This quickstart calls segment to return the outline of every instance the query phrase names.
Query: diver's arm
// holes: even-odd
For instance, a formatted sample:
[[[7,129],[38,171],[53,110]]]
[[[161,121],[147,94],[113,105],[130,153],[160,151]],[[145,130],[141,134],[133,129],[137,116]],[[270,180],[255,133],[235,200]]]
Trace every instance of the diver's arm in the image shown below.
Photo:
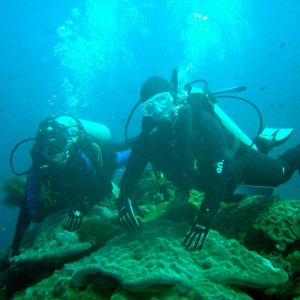
[[[149,160],[149,154],[150,146],[145,136],[141,135],[137,140],[133,146],[131,153],[129,157],[125,171],[120,184],[120,194],[119,199],[123,199],[127,198],[131,196],[145,168]]]
[[[3,257],[0,258],[0,273],[10,268],[12,262],[12,258],[20,254],[19,250],[21,242],[22,242],[24,234],[27,229],[28,228],[31,221],[31,217],[28,211],[26,203],[25,196],[21,204],[20,210],[18,218],[12,245],[6,250],[6,252]]]
[[[135,215],[135,211],[142,216],[141,212],[136,205],[134,205],[129,197],[131,196],[137,184],[142,173],[148,162],[149,158],[149,146],[147,142],[147,139],[140,135],[140,139],[137,140],[133,147],[125,172],[121,181],[120,188],[120,194],[117,202],[119,221],[122,227],[126,230],[132,230],[139,225]]]
[[[11,246],[10,254],[11,258],[14,256],[19,254],[19,250],[21,242],[22,242],[25,231],[27,230],[31,222],[31,217],[28,210],[25,198],[22,202],[18,218],[14,237],[13,242]]]
[[[213,116],[205,112],[202,114],[198,124],[201,129],[202,140],[204,145],[199,145],[199,156],[205,157],[205,159],[199,160],[198,163],[203,163],[197,167],[202,170],[206,177],[205,197],[200,207],[194,223],[184,239],[183,244],[187,249],[192,250],[202,249],[210,228],[212,221],[218,210],[220,203],[223,199],[225,194],[227,178],[227,172],[226,168],[228,159],[231,159],[228,155],[230,152],[227,145],[227,140],[221,125]]]
[[[31,167],[32,171],[27,174],[27,189],[26,194],[21,204],[20,210],[15,231],[13,242],[11,247],[11,251],[15,253],[15,255],[19,254],[19,248],[23,238],[25,232],[28,228],[31,222],[31,216],[35,211],[37,207],[38,199],[40,192],[40,182],[35,168]]]
[[[210,225],[212,219],[217,212],[221,201],[223,201],[225,193],[230,163],[231,159],[233,158],[235,153],[229,149],[228,141],[221,123],[209,113],[203,113],[201,117],[201,124],[203,139],[205,142],[204,157],[206,158],[204,168],[208,183],[205,192],[205,197],[200,207],[199,213],[205,219],[206,225]]]
[[[116,152],[116,169],[120,168],[124,166],[126,166],[130,156],[131,152],[131,150],[127,150],[123,151],[120,151]]]

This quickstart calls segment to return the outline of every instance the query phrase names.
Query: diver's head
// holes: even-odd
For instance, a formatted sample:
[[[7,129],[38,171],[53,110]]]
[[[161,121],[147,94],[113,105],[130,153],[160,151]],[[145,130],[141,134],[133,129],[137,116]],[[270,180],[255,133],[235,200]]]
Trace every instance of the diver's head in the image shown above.
[[[142,110],[143,116],[147,117],[151,117],[154,121],[158,121],[167,119],[167,120],[172,118],[175,112],[176,107],[174,101],[174,100],[170,92],[164,92],[155,95],[143,103],[141,108]]]
[[[165,79],[159,76],[152,76],[144,82],[141,88],[140,93],[140,98],[142,102],[146,101],[156,94],[170,91],[171,87],[171,84]]]
[[[72,154],[77,147],[78,149],[79,138],[82,133],[82,129],[77,120],[69,116],[61,116],[57,117],[52,117],[47,119],[41,123],[38,129],[34,146],[31,151],[33,162],[36,167],[47,166],[51,165],[60,168],[64,168],[68,163]]]
[[[161,122],[165,123],[167,121],[173,123],[177,108],[175,103],[173,97],[170,92],[171,86],[169,82],[165,79],[159,76],[154,76],[147,79],[143,85],[142,85],[140,94],[142,103],[141,109],[144,117],[149,117],[154,121],[159,123]]]

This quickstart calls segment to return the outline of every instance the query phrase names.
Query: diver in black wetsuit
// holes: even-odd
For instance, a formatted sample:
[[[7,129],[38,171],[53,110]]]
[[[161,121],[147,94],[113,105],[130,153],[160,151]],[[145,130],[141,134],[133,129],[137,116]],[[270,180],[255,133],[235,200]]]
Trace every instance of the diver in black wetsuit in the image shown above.
[[[254,185],[275,187],[287,181],[300,166],[300,145],[295,146],[281,155],[279,159],[273,159],[258,151],[254,150],[243,143],[228,130],[224,127],[205,97],[205,93],[195,95],[191,94],[186,102],[180,105],[176,104],[176,95],[172,95],[170,83],[162,77],[154,76],[145,81],[141,89],[141,97],[143,116],[142,131],[132,147],[132,152],[122,179],[120,195],[117,202],[120,223],[126,230],[133,230],[138,224],[134,211],[136,207],[129,198],[132,194],[144,169],[149,161],[157,169],[163,172],[165,176],[176,185],[187,189],[194,188],[205,192],[205,197],[192,226],[183,241],[183,246],[189,250],[197,250],[203,247],[213,219],[217,212],[221,201],[229,201],[238,183]]]
[[[99,127],[92,128],[96,136],[92,135],[84,126],[83,121],[67,115],[48,118],[41,123],[38,129],[34,144],[31,150],[32,166],[27,172],[19,173],[13,172],[17,175],[23,175],[27,173],[27,183],[26,194],[21,205],[13,242],[4,260],[0,262],[0,272],[8,268],[13,257],[20,254],[20,247],[24,234],[32,222],[38,223],[50,215],[61,210],[66,210],[67,215],[63,225],[66,230],[75,231],[80,227],[83,217],[87,211],[111,193],[113,189],[112,182],[114,171],[126,164],[130,153],[130,149],[118,149],[109,142],[110,132],[105,126],[87,121],[84,124],[95,124]]]

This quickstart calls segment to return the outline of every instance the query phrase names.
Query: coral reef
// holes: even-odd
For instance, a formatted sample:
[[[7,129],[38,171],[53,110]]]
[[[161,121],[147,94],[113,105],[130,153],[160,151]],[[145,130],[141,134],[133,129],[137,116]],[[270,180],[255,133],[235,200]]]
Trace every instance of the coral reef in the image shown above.
[[[77,233],[67,231],[63,229],[63,221],[67,215],[65,211],[60,211],[48,217],[40,224],[36,224],[27,232],[21,247],[21,254],[13,258],[11,271],[1,274],[0,279],[1,288],[0,289],[0,298],[10,297],[15,291],[23,289],[29,282],[46,277],[55,270],[61,268],[66,262],[76,261],[96,249],[102,246],[115,235],[122,232],[121,227],[117,225],[117,213],[105,207],[101,207],[95,206],[83,219],[82,225],[80,229]]]
[[[117,218],[117,212],[104,207],[95,206],[83,220],[82,224],[77,233],[80,242],[82,243],[86,242],[91,243],[92,247],[97,249],[105,245],[106,242],[110,240],[114,236],[120,234],[123,232],[122,228],[119,226]]]
[[[266,210],[258,214],[257,218],[253,221],[253,228],[261,231],[264,236],[272,240],[275,244],[276,249],[281,252],[285,251],[287,246],[294,243],[299,240],[300,236],[299,228],[300,220],[300,204],[299,200],[295,200],[281,199],[277,198],[272,201]]]
[[[61,262],[72,261],[72,257],[77,257],[81,254],[87,253],[90,248],[96,249],[102,246],[115,235],[123,232],[117,221],[117,213],[105,207],[94,206],[84,218],[81,226],[76,233],[67,231],[62,228],[63,221],[66,216],[65,211],[58,212],[45,219],[41,224],[37,224],[27,235],[25,239],[33,242],[23,245],[20,255],[13,258],[13,264],[38,264],[51,261],[56,263]]]
[[[192,190],[188,194],[177,189],[164,179],[146,172],[134,195],[134,199],[145,214],[138,229],[134,232],[124,233],[118,223],[115,198],[107,198],[100,206],[95,206],[83,219],[81,228],[75,233],[66,232],[62,227],[62,219],[65,215],[55,215],[29,231],[22,246],[22,254],[14,260],[15,276],[10,276],[11,284],[15,284],[17,293],[8,299],[114,299],[160,299],[167,300],[182,299],[300,299],[300,288],[299,220],[300,201],[276,197],[257,196],[247,197],[235,203],[222,203],[204,248],[200,251],[192,252],[187,251],[182,247],[181,242],[196,214],[203,197],[202,193]],[[26,287],[20,280],[28,279],[25,284],[32,286]]]
[[[2,203],[7,206],[20,206],[21,203],[24,198],[25,194],[26,187],[25,180],[23,180],[16,176],[11,177],[11,178],[4,180],[3,184],[1,187],[2,192],[6,195],[2,198]]]
[[[59,264],[63,263],[67,261],[72,261],[72,257],[77,257],[81,253],[85,253],[91,248],[91,244],[87,242],[81,243],[78,238],[77,234],[73,232],[69,232],[63,229],[63,221],[66,216],[65,211],[61,211],[49,216],[42,222],[31,227],[31,229],[27,232],[21,247],[21,254],[13,258],[12,263],[18,265],[18,264],[27,265],[34,265],[54,263]]]
[[[51,299],[55,291],[53,287],[57,285],[58,278],[66,277],[62,297],[73,287],[67,288],[67,282],[71,281],[73,286],[81,289],[86,287],[90,293],[90,283],[97,277],[111,277],[118,281],[124,290],[139,292],[141,296],[159,285],[166,286],[177,295],[191,299],[253,299],[243,291],[243,287],[249,287],[261,289],[272,288],[272,293],[276,293],[276,288],[288,281],[288,274],[284,271],[273,267],[269,261],[256,253],[249,251],[234,240],[227,240],[215,231],[211,231],[204,249],[200,252],[193,252],[187,251],[182,247],[180,242],[188,228],[187,224],[161,220],[142,224],[136,231],[125,233],[112,239],[102,248],[77,262],[66,264],[59,275],[57,270],[55,277],[44,280],[33,288],[26,289],[24,295],[13,299],[35,299],[35,293],[44,291],[44,299]]]
[[[287,247],[293,248],[299,241],[300,235],[299,231],[300,217],[300,203],[298,200],[278,198],[280,197],[251,196],[244,199],[238,203],[226,205],[220,211],[214,221],[213,227],[225,236],[229,238],[234,237],[251,249],[258,251],[270,252],[274,250],[284,253]]]
[[[151,199],[151,203],[156,206],[168,201],[174,199],[174,192],[175,188],[167,179],[166,180],[160,172],[150,172],[149,170],[145,170],[143,175],[136,188],[132,197],[139,205],[143,205],[147,204]]]

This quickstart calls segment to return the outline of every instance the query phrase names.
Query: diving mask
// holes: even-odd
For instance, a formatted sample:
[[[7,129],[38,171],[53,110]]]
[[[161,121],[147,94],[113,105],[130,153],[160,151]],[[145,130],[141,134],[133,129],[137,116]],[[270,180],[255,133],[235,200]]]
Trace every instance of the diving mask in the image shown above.
[[[49,163],[53,162],[62,166],[65,166],[70,157],[71,148],[79,143],[80,128],[76,120],[71,117],[67,116],[62,116],[54,118],[50,118],[43,122],[40,126],[38,131],[36,140],[35,145],[32,151],[33,158],[34,158],[38,161],[38,165],[49,165]]]
[[[152,117],[156,118],[161,115],[165,112],[170,110],[173,106],[173,99],[172,95],[168,92],[163,92],[165,93],[160,93],[155,95],[145,102],[143,103],[141,107],[143,115],[147,117]]]

